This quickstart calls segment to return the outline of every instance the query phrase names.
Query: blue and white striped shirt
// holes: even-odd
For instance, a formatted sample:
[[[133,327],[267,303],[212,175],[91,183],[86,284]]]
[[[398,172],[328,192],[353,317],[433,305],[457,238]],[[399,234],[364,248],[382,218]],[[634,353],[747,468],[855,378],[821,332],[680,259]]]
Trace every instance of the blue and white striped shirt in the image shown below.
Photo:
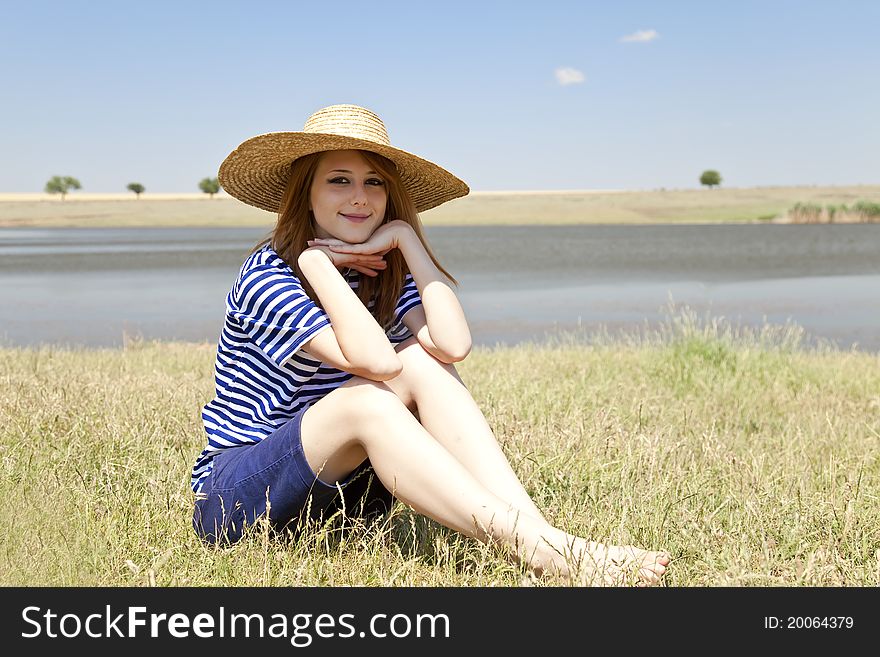
[[[211,470],[213,457],[222,449],[257,442],[277,429],[303,408],[322,398],[350,378],[352,374],[325,365],[299,349],[313,336],[330,325],[330,319],[307,295],[298,277],[268,244],[249,256],[240,269],[238,278],[227,296],[225,322],[220,336],[215,367],[215,398],[203,407],[202,417],[207,436],[207,445],[196,461],[191,474],[191,486],[196,493]],[[421,303],[415,281],[408,274],[387,335],[391,343],[399,343],[413,335],[402,322],[403,315]],[[358,286],[358,272],[350,269],[344,276],[354,291]]]

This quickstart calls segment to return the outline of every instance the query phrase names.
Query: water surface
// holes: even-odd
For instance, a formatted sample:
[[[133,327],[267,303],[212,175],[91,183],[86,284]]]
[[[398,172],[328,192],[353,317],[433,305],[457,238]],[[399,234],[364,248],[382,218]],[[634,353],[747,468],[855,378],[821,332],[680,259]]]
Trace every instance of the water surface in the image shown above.
[[[438,258],[460,281],[459,294],[477,344],[515,343],[570,329],[624,331],[655,325],[667,316],[670,301],[744,325],[799,323],[815,339],[830,340],[841,346],[880,351],[880,225],[688,225],[668,226],[430,227],[425,231]],[[56,228],[50,229],[0,229],[0,342],[13,345],[56,343],[118,347],[126,335],[148,338],[216,341],[222,322],[225,297],[243,259],[266,231],[249,228],[129,228],[95,229]]]

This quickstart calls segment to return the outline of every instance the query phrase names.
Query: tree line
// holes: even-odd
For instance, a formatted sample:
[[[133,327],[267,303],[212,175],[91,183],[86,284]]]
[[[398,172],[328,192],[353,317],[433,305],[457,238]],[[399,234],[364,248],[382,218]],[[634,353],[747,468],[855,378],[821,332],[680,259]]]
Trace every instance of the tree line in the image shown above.
[[[52,194],[61,194],[62,201],[70,191],[81,189],[81,184],[77,179],[69,176],[54,176],[46,183],[45,192]],[[207,177],[198,182],[198,188],[204,193],[208,194],[210,198],[220,191],[220,185],[217,177]],[[720,186],[722,179],[720,173],[714,170],[704,170],[699,179],[701,184],[710,188]],[[135,193],[138,200],[145,189],[144,184],[133,182],[127,185],[126,189]]]
[[[79,180],[70,176],[54,176],[45,184],[45,192],[52,194],[60,194],[62,202],[69,192],[75,190],[80,190],[82,186]],[[205,193],[211,198],[220,191],[220,185],[217,178],[206,177],[198,183],[198,188]],[[136,198],[139,199],[141,194],[146,191],[145,186],[138,182],[132,182],[127,185],[126,189],[136,194]]]

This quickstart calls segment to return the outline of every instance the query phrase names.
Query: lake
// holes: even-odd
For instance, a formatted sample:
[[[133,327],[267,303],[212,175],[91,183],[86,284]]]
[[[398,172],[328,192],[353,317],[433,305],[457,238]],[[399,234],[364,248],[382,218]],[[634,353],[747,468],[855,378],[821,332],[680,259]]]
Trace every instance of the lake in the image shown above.
[[[477,345],[513,344],[538,339],[562,330],[630,332],[656,325],[668,317],[670,303],[746,326],[795,322],[807,330],[811,341],[826,340],[846,348],[880,351],[880,224],[818,225],[724,225],[428,227],[425,232],[438,258],[460,281],[459,294]],[[92,346],[120,346],[125,336],[216,342],[222,323],[226,294],[251,246],[266,232],[249,228],[56,228],[50,229],[0,228],[0,344],[13,346],[49,343]]]

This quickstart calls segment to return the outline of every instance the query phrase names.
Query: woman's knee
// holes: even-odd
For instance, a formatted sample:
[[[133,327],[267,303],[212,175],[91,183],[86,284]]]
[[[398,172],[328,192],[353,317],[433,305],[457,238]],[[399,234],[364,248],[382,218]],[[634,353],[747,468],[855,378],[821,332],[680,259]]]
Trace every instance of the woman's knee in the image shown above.
[[[401,414],[411,414],[406,404],[388,384],[359,377],[355,377],[345,384],[346,394],[346,401],[343,416],[347,421],[352,422],[352,426],[359,426],[365,423],[382,423],[393,421],[395,417]]]
[[[413,343],[405,343],[404,347],[397,352],[403,366],[401,374],[390,382],[393,385],[398,383],[406,388],[408,395],[417,401],[420,394],[429,394],[439,383],[455,380],[461,384],[461,380],[454,365],[439,361],[429,353],[417,341]]]

